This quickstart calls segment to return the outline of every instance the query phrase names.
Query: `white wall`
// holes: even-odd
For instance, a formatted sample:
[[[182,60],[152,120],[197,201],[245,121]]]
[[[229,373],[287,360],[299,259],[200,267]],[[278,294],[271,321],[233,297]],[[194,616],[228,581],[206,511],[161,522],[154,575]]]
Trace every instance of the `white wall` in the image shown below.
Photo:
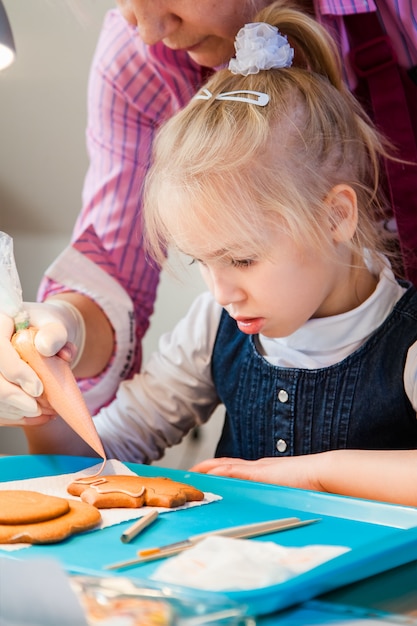
[[[87,166],[87,157],[85,149],[86,89],[89,68],[105,10],[114,7],[114,0],[3,0],[13,30],[17,51],[16,62],[0,74],[0,229],[13,237],[16,258],[25,300],[33,300],[43,271],[66,244],[79,209],[82,183]],[[178,281],[167,275],[162,276],[154,315],[144,343],[145,358],[156,346],[160,334],[169,329],[186,311],[191,301],[203,288],[201,279],[193,267]],[[184,443],[169,451],[161,463],[174,467],[187,467],[198,458],[205,458],[213,453],[220,426],[221,413],[217,412],[209,424],[200,430],[197,444],[191,436]],[[27,449],[24,435],[17,428],[0,428],[0,453],[14,454],[25,453]]]

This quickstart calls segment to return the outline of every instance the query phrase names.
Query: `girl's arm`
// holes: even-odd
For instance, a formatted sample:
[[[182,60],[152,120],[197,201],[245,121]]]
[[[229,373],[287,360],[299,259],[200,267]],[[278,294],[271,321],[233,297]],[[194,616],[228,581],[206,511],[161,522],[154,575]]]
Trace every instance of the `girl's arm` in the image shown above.
[[[353,450],[343,449],[309,455],[280,458],[264,458],[254,461],[229,458],[212,459],[204,461],[191,468],[192,471],[306,489],[412,506],[417,506],[417,450]]]

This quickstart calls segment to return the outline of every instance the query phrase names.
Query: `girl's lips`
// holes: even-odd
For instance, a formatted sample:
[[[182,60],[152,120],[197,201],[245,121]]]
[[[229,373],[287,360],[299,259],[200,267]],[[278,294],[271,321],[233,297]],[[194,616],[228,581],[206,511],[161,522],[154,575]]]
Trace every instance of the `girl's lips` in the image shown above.
[[[237,318],[236,321],[238,327],[241,332],[248,334],[259,334],[265,322],[264,318]]]

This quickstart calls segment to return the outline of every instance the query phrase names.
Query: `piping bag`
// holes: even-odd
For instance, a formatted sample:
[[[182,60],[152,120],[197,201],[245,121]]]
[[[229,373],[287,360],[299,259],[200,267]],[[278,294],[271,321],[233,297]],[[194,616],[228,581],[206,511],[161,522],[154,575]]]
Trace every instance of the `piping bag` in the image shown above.
[[[24,308],[20,279],[17,270],[13,252],[13,239],[5,233],[0,232],[0,311],[13,318],[15,323],[15,331],[11,340],[13,346],[24,361],[29,364],[39,377],[44,387],[43,395],[52,407],[64,420],[97,454],[103,458],[103,465],[97,473],[101,472],[106,460],[106,456],[100,439],[91,416],[71,369],[70,364],[57,356],[46,357],[41,355],[35,347],[34,340],[37,332],[36,328],[30,325],[29,315]]]

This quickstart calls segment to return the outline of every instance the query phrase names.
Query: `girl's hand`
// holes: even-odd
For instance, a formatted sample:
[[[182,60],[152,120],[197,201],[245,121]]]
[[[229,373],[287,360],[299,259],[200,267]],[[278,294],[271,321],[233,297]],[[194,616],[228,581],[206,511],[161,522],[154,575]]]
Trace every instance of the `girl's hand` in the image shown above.
[[[206,460],[192,467],[190,471],[273,484],[319,491],[323,490],[318,479],[316,470],[324,459],[322,454],[280,458],[270,457],[250,461],[234,458],[217,458]]]
[[[370,450],[339,449],[319,453],[293,457],[275,458],[265,458],[254,461],[248,461],[232,458],[223,458],[206,460],[194,466],[191,471],[274,484],[278,485],[331,493],[416,507],[417,503],[417,450]]]

